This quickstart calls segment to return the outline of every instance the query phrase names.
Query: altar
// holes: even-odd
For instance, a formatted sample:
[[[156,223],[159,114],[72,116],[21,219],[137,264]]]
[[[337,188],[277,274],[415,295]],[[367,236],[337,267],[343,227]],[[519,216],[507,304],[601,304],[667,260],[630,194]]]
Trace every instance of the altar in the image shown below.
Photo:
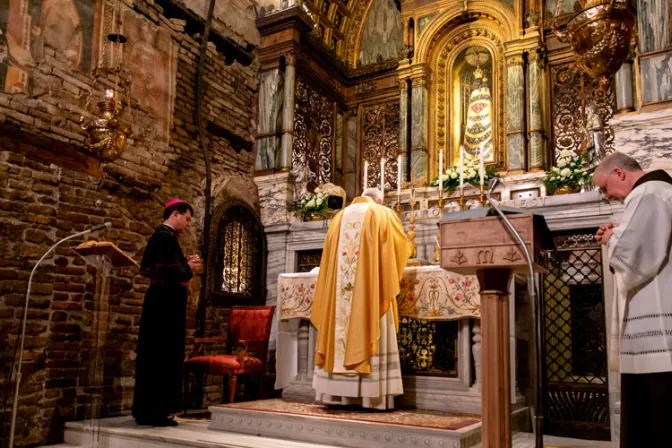
[[[401,284],[401,291],[397,298],[399,316],[428,321],[458,321],[457,352],[457,378],[432,376],[404,375],[404,394],[396,398],[396,402],[403,406],[436,409],[455,412],[480,412],[480,305],[479,284],[475,276],[464,276],[444,270],[435,265],[405,267]],[[278,276],[277,291],[277,314],[278,326],[276,346],[276,389],[283,389],[283,397],[306,399],[315,399],[312,384],[316,331],[309,322],[318,272],[303,273],[283,273]],[[522,405],[522,397],[513,396],[512,403]],[[473,355],[473,364],[469,361]]]

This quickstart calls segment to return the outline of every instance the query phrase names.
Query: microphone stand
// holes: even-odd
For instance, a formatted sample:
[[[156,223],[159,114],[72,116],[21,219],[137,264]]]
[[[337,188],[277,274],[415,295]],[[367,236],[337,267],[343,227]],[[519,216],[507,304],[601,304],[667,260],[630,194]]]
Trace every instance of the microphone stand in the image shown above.
[[[27,320],[27,316],[32,279],[37,269],[44,259],[52,253],[56,247],[67,241],[84,235],[102,230],[111,228],[112,224],[109,222],[104,223],[87,230],[69,236],[60,240],[50,247],[46,253],[40,258],[34,267],[29,277],[24,308],[22,322],[22,329],[20,335],[20,341],[19,358],[16,375],[16,384],[13,404],[9,440],[9,448],[13,448],[16,420],[18,408],[19,394],[20,385],[22,377],[22,363],[25,337]]]
[[[542,374],[541,361],[542,360],[541,351],[542,344],[541,337],[541,322],[539,313],[535,283],[535,277],[532,258],[526,245],[522,237],[499,207],[498,202],[492,199],[491,195],[494,189],[501,180],[498,178],[493,178],[487,193],[487,198],[490,204],[500,216],[507,227],[515,237],[518,243],[522,247],[528,266],[528,292],[532,306],[532,310],[535,333],[535,386],[536,390],[535,399],[535,448],[543,448],[543,425],[542,402],[541,379]]]

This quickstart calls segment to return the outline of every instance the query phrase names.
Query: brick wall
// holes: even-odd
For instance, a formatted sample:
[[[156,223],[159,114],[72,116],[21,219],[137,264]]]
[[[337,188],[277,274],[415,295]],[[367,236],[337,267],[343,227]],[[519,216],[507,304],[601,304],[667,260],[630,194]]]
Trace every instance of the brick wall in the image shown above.
[[[197,251],[202,231],[204,171],[194,118],[196,75],[200,42],[186,31],[197,27],[185,20],[168,17],[153,0],[137,0],[131,3],[138,16],[168,31],[177,47],[175,102],[169,140],[161,141],[151,131],[156,118],[143,107],[134,108],[134,136],[120,159],[101,168],[82,149],[84,137],[78,122],[88,90],[101,94],[103,86],[88,72],[74,69],[62,54],[46,46],[43,59],[30,66],[31,88],[23,93],[0,93],[0,366],[0,381],[4,385],[13,353],[30,271],[39,257],[58,239],[108,220],[114,227],[97,238],[111,241],[139,262],[147,239],[161,222],[162,204],[171,197],[182,197],[196,206],[194,231],[180,240],[186,254]],[[34,277],[30,302],[17,433],[19,446],[59,441],[65,421],[86,418],[86,405],[90,400],[87,378],[92,339],[91,324],[96,271],[71,251],[82,239],[60,247],[43,265]],[[104,348],[105,366],[104,414],[130,413],[134,382],[135,347],[146,282],[133,268],[115,272],[110,283],[108,340]],[[204,106],[207,120],[239,141],[251,140],[253,101],[257,88],[256,61],[246,66],[225,56],[219,47],[209,43]],[[252,177],[254,154],[234,151],[228,137],[207,133],[213,173],[214,205],[233,196],[259,207]],[[194,317],[200,284],[192,280],[188,319],[189,337],[193,336]],[[210,321],[221,323],[223,333],[226,329],[224,319],[210,317]]]

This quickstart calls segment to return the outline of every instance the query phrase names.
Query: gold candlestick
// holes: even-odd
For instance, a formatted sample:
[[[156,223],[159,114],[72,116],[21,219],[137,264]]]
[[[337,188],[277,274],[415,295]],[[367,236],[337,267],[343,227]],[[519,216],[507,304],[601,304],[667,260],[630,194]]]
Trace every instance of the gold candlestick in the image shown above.
[[[480,196],[479,200],[482,207],[485,207],[486,203],[485,194],[485,187],[482,183],[480,186]]]
[[[415,190],[413,187],[411,190],[410,209],[408,238],[411,245],[411,253],[410,258],[416,258],[416,244],[414,240],[416,236],[416,232],[414,231],[415,225],[415,219],[414,212],[416,200],[415,199]]]
[[[464,197],[464,187],[460,188],[460,196],[458,200],[458,203],[460,211],[464,211],[465,209],[465,205],[466,205]]]
[[[434,259],[435,263],[440,261],[440,243],[441,239],[440,228],[436,238],[437,242],[435,246]],[[445,205],[444,200],[441,194],[440,192],[440,194],[438,203],[439,213],[439,221],[440,221],[442,214],[443,209]]]

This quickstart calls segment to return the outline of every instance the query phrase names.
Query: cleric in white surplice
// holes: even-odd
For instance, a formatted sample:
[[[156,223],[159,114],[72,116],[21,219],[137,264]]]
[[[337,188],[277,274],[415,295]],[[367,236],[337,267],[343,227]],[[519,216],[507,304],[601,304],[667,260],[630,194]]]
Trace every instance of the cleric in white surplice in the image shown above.
[[[606,246],[610,266],[614,273],[618,294],[612,320],[612,339],[610,361],[620,361],[621,383],[621,426],[620,447],[641,448],[651,446],[669,446],[669,426],[672,422],[672,263],[669,258],[672,241],[672,177],[662,170],[645,173],[635,160],[623,154],[615,153],[605,158],[594,174],[594,182],[608,198],[624,200],[624,211],[620,223],[615,227],[611,224],[602,225],[596,236],[597,240]]]

